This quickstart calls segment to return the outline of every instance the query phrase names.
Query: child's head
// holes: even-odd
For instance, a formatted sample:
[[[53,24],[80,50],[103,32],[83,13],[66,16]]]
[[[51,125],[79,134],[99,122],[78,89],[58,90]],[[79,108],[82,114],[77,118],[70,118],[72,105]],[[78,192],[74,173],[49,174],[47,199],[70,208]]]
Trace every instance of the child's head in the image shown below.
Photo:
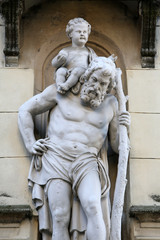
[[[66,32],[67,36],[71,39],[71,34],[73,30],[76,25],[85,24],[86,24],[86,25],[88,29],[88,35],[90,34],[91,30],[91,26],[87,21],[82,18],[73,18],[75,19],[71,19],[68,23],[66,27]]]

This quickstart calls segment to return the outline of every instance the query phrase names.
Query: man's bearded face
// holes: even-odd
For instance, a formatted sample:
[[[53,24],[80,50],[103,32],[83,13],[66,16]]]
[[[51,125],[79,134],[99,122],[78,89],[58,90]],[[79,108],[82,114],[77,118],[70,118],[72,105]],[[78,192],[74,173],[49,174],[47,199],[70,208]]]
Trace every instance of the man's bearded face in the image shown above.
[[[108,87],[110,83],[110,75],[103,75],[101,68],[100,70],[96,70],[96,71],[92,73],[87,82],[85,82],[82,88],[81,92],[81,96],[82,102],[87,103],[89,103],[92,108],[96,108],[97,107],[101,104],[104,99],[104,98],[107,93]]]

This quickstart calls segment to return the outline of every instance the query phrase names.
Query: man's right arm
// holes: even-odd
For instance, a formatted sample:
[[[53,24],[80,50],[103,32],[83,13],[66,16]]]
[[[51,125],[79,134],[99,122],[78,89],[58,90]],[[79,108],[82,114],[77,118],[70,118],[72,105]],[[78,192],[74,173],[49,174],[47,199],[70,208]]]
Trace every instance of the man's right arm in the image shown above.
[[[36,154],[35,149],[34,151],[33,146],[36,141],[34,134],[34,127],[33,118],[34,116],[47,111],[52,108],[56,105],[56,89],[55,85],[52,85],[47,88],[41,93],[36,95],[30,99],[21,106],[19,110],[18,121],[19,128],[24,142],[26,147],[29,152],[33,154],[33,153]]]

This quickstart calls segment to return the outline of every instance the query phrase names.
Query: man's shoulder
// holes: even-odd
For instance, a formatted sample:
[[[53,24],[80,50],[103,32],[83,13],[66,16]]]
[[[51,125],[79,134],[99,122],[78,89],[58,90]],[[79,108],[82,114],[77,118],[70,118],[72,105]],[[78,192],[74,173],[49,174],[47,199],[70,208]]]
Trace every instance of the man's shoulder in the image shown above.
[[[105,101],[109,101],[115,103],[117,102],[117,98],[112,94],[107,94],[105,97]]]
[[[20,107],[19,111],[27,111],[32,113],[30,114],[36,115],[46,111],[52,108],[56,105],[57,101],[56,100],[56,88],[53,84],[48,87],[42,92],[33,96],[32,98],[27,101]]]
[[[56,91],[56,84],[54,83],[50,85],[45,88],[42,93],[50,93],[52,91],[57,92]],[[52,92],[52,93],[53,93],[54,92]]]
[[[56,100],[57,92],[56,85],[54,84],[49,85],[46,89],[45,87],[44,91],[41,93],[41,97],[49,101]]]
[[[112,94],[107,94],[104,100],[104,103],[108,105],[108,104],[116,110],[118,107],[118,101],[116,97]]]

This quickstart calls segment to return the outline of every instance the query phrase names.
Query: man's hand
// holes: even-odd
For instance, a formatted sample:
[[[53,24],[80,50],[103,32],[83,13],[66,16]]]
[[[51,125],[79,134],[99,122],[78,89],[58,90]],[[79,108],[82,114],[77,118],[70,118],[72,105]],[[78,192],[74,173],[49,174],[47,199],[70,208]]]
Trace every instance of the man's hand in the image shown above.
[[[44,152],[46,152],[48,149],[46,145],[47,145],[47,140],[50,138],[46,138],[44,139],[40,139],[35,142],[32,147],[30,151],[30,153],[34,154],[35,155],[42,156]]]
[[[119,124],[122,125],[126,126],[129,131],[129,128],[131,121],[130,113],[127,111],[120,113],[119,116]]]

